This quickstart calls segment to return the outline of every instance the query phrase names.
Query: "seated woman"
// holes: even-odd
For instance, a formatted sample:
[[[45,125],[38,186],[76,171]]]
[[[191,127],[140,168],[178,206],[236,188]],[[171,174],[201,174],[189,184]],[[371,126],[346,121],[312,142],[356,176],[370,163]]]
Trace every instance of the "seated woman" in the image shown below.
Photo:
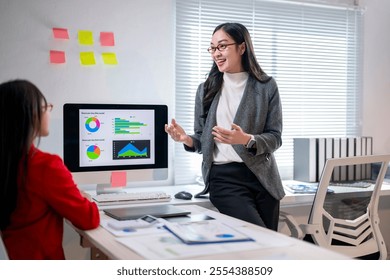
[[[73,180],[72,176],[59,156],[44,152],[37,148],[40,138],[49,135],[49,116],[54,105],[47,102],[45,97],[35,85],[25,80],[14,80],[0,84],[0,228],[3,240],[10,259],[65,259],[64,251],[62,246],[64,218],[68,220],[75,226],[83,230],[93,229],[99,226],[100,219],[98,209],[96,204],[83,197]]]

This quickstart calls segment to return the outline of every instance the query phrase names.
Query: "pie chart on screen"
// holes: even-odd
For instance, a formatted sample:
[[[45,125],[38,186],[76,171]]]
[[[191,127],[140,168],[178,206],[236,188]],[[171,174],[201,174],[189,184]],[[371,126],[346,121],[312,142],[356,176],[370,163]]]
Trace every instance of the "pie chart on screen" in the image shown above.
[[[92,145],[87,148],[87,157],[92,160],[94,160],[98,158],[99,158],[101,152],[99,147],[95,145]]]
[[[85,123],[86,130],[92,133],[98,131],[100,127],[100,120],[95,117],[91,117],[87,119]]]

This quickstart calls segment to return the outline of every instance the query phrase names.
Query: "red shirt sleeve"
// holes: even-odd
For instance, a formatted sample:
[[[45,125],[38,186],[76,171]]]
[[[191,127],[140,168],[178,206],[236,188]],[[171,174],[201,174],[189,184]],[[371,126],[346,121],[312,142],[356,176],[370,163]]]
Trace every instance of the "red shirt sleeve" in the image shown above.
[[[75,226],[80,229],[85,230],[93,229],[99,226],[100,220],[99,211],[96,204],[83,196],[75,183],[70,172],[64,164],[61,158],[55,155],[43,153],[43,157],[39,164],[35,165],[36,172],[42,172],[41,190],[43,198],[50,207],[61,216],[71,222]]]

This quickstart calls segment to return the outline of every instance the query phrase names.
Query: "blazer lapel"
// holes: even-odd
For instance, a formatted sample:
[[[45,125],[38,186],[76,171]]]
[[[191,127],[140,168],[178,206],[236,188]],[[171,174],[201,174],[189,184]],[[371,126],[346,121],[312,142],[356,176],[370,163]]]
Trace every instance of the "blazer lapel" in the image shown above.
[[[251,77],[248,77],[248,79],[242,98],[240,103],[237,109],[236,115],[235,116],[233,122],[243,128],[245,128],[244,125],[248,123],[247,115],[247,111],[250,107],[254,106],[253,102],[254,102],[253,98],[251,98],[251,95],[253,95],[252,86],[251,87],[252,81],[253,81]]]

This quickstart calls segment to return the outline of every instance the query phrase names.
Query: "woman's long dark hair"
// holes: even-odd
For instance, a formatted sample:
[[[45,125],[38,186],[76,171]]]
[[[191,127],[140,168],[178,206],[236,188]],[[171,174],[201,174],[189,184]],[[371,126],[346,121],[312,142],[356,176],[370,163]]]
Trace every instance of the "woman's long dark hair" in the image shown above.
[[[243,68],[248,74],[256,79],[261,82],[265,82],[269,80],[269,78],[266,74],[261,68],[256,58],[251,38],[249,33],[246,27],[239,23],[223,23],[215,28],[213,34],[219,30],[222,30],[226,33],[238,44],[245,43],[246,47],[245,51],[242,56],[242,64]],[[219,69],[214,61],[213,64],[206,80],[204,84],[204,93],[203,106],[205,114],[206,115],[216,94],[218,93],[222,86],[223,78],[223,73],[219,71]]]
[[[28,81],[24,80],[14,80],[0,84],[0,230],[6,229],[10,221],[10,216],[17,206],[18,186],[24,185],[26,181],[28,156],[29,150],[35,138],[39,136],[42,114],[42,106],[47,106],[47,101],[41,92],[35,85]]]

